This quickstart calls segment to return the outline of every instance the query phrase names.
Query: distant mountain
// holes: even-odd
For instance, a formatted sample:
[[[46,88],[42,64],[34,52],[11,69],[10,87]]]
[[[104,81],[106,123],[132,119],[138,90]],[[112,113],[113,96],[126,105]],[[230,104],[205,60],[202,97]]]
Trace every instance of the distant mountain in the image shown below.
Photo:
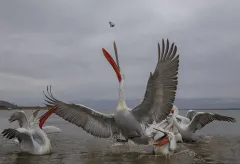
[[[3,107],[16,107],[18,105],[15,105],[6,101],[0,100],[0,106]]]
[[[180,109],[212,109],[235,108],[239,108],[240,110],[240,99],[221,99],[217,98],[205,99],[201,98],[191,99],[184,99],[178,98],[177,100],[176,98],[175,105]],[[102,110],[100,109],[109,110],[113,110],[116,108],[117,102],[116,100],[90,100],[82,102],[81,103],[94,109],[97,109]],[[137,105],[142,101],[140,100],[127,100],[127,105],[131,108],[135,107]]]

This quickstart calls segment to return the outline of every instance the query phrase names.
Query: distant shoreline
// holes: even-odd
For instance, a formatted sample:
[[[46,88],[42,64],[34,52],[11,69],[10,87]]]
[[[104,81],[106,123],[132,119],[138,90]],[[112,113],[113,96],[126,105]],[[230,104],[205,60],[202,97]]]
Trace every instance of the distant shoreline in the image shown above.
[[[0,110],[47,110],[51,108],[49,107],[44,107],[28,106],[21,106],[17,107],[0,107]],[[199,109],[195,109],[191,108],[193,109],[178,109],[181,110],[240,110],[240,108],[214,108],[210,109],[212,108]],[[99,109],[100,111],[102,110],[100,109]]]
[[[0,110],[46,110],[50,108],[48,107],[43,107],[29,106],[28,107],[24,106],[19,106],[15,107],[0,107]]]

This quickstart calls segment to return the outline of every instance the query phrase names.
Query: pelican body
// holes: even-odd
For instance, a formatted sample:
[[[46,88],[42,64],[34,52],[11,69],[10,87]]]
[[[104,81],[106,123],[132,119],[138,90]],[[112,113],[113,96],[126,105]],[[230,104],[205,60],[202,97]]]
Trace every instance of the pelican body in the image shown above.
[[[201,129],[205,126],[211,122],[215,120],[219,121],[236,122],[236,121],[234,118],[217,114],[213,113],[205,112],[196,112],[192,110],[189,110],[186,116],[187,117],[185,117],[178,115],[179,112],[177,107],[173,105],[174,113],[172,116],[174,125],[178,130],[181,135],[182,135],[183,141],[188,142],[195,142],[196,140],[196,138],[194,134],[196,131]]]

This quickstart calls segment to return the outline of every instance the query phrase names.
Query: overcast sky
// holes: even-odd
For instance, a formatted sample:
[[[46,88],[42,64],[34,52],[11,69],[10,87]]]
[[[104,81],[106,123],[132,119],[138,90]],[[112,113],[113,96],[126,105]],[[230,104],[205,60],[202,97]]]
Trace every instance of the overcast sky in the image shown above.
[[[125,75],[126,99],[142,99],[150,71],[154,70],[157,58],[157,43],[163,38],[169,38],[169,42],[176,42],[180,56],[179,84],[177,94],[177,98],[240,98],[240,77],[239,73],[240,67],[240,16],[240,0],[227,1],[223,0],[207,0],[197,1],[189,0],[181,1],[153,0],[149,1],[141,0],[130,1],[126,0],[116,1],[109,0],[103,1],[92,1],[66,0],[36,1],[30,0],[12,1],[6,0],[0,2],[0,99],[12,102],[21,105],[41,105],[44,99],[42,92],[48,84],[53,86],[53,94],[62,100],[77,102],[92,99],[117,99],[118,93],[118,82],[113,70],[104,57],[101,50],[104,47],[113,55],[113,43],[115,39],[119,51],[120,65]],[[109,20],[117,25],[113,28],[109,28]]]

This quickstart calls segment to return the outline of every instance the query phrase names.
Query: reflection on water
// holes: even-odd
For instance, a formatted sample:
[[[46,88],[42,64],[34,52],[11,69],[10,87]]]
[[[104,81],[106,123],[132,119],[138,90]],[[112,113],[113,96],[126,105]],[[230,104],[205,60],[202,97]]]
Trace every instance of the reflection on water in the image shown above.
[[[97,164],[105,162],[108,163],[134,163],[143,164],[150,163],[148,164],[162,163],[177,164],[181,163],[185,164],[208,163],[230,163],[232,164],[239,163],[240,157],[239,158],[240,150],[240,140],[239,121],[240,111],[213,111],[222,114],[226,114],[234,117],[237,119],[237,123],[233,124],[229,123],[222,123],[216,122],[203,129],[199,135],[202,135],[197,143],[191,144],[179,144],[176,154],[170,157],[152,155],[152,146],[138,146],[130,144],[120,145],[114,145],[111,140],[100,139],[90,136],[77,127],[64,121],[56,116],[53,116],[46,124],[56,126],[62,129],[62,133],[49,135],[52,143],[53,152],[48,155],[36,156],[21,152],[19,147],[11,140],[3,139],[0,135],[0,164],[45,164],[57,164],[61,163],[68,164],[80,163]],[[0,130],[10,127],[17,127],[17,124],[9,124],[7,120],[11,113],[11,111],[1,112],[0,113]],[[184,110],[179,112],[185,114]],[[203,136],[202,134],[208,134]]]

